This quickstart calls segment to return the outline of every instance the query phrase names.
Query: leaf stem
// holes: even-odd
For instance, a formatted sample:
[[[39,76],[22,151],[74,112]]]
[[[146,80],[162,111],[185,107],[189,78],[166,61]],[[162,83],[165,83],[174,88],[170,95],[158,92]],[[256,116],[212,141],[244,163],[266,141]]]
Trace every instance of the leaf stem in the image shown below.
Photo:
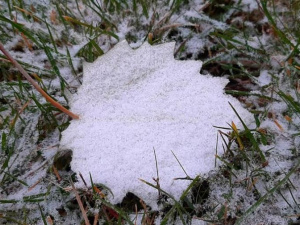
[[[73,113],[64,107],[52,98],[37,84],[23,68],[9,53],[4,47],[2,43],[0,41],[0,49],[9,60],[21,73],[36,89],[43,97],[55,107],[68,115],[74,119],[79,119],[79,116]]]

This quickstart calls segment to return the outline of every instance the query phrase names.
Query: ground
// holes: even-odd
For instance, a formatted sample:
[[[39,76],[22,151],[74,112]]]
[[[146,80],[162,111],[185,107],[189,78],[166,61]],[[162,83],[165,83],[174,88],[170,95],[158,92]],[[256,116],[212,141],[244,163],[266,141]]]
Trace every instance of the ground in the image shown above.
[[[99,2],[92,0],[70,2],[69,1],[10,1],[0,2],[0,40],[6,49],[41,87],[60,104],[68,107],[71,96],[76,93],[82,82],[82,66],[84,61],[90,62],[109,51],[118,42],[126,39],[133,48],[138,48],[144,41],[153,45],[175,41],[174,58],[180,60],[203,60],[201,74],[228,78],[230,82],[226,85],[224,92],[237,98],[243,106],[253,114],[253,124],[244,124],[240,129],[230,120],[225,128],[216,125],[223,148],[216,153],[217,166],[211,171],[192,178],[186,191],[177,199],[160,188],[158,180],[144,181],[148,186],[158,190],[160,209],[153,210],[131,192],[118,204],[112,204],[107,198],[111,188],[93,182],[90,177],[80,177],[71,170],[72,150],[60,151],[61,134],[69,125],[71,118],[49,103],[25,79],[4,55],[0,55],[0,132],[1,138],[0,179],[0,220],[2,224],[118,224],[122,222],[132,224],[299,224],[300,215],[299,168],[299,115],[300,111],[299,98],[300,87],[299,78],[300,65],[299,56],[299,16],[300,2],[295,0],[252,1],[216,0],[209,1],[201,0],[186,1],[182,0],[166,1],[119,1],[111,0]],[[79,189],[71,185],[78,180],[87,183],[86,187]],[[239,122],[243,125],[244,118],[240,117]]]

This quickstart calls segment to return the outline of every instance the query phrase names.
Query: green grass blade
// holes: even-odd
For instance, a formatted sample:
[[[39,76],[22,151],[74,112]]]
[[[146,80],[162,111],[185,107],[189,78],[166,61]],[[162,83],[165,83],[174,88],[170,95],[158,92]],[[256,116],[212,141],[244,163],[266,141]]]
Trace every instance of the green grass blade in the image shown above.
[[[294,44],[293,44],[281,29],[278,29],[277,25],[271,14],[268,9],[267,5],[269,1],[263,0],[261,2],[262,8],[265,14],[265,15],[271,24],[276,33],[281,39],[284,42],[290,46],[294,48],[295,48]]]
[[[0,204],[8,204],[20,202],[18,200],[14,200],[12,199],[8,200],[0,199]]]
[[[287,105],[291,107],[296,113],[300,115],[300,104],[294,100],[292,96],[288,95],[287,96],[284,92],[280,91],[276,93],[285,101]]]
[[[56,44],[51,31],[48,23],[46,22],[48,21],[44,21],[45,25],[46,24],[50,39],[54,49],[57,54],[58,54],[58,50],[57,49]]]
[[[41,204],[38,204],[40,213],[42,218],[42,220],[44,224],[45,225],[47,225],[46,218],[44,214],[40,205]]]
[[[12,179],[22,184],[23,185],[28,187],[29,186],[26,182],[21,180],[9,173],[5,172],[4,173],[8,176],[12,178]]]
[[[228,90],[227,90],[225,90],[225,93],[228,94],[242,96],[255,96],[269,100],[278,101],[277,99],[270,97],[255,93],[253,93],[245,91]]]

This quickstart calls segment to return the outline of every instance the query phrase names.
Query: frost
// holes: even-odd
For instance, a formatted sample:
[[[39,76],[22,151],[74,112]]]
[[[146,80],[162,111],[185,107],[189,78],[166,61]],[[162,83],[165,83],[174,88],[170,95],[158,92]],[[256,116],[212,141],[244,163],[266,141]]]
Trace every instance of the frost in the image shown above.
[[[155,189],[141,182],[139,178],[153,183],[152,177],[156,178],[157,171],[153,149],[155,149],[157,158],[160,187],[178,199],[190,181],[186,180],[173,180],[187,176],[172,153],[172,150],[187,173],[191,177],[208,172],[214,168],[215,162],[217,131],[212,125],[225,126],[233,120],[238,125],[238,120],[227,102],[231,102],[242,118],[249,121],[252,116],[237,100],[230,96],[224,95],[223,90],[228,81],[224,78],[205,76],[199,73],[202,63],[198,61],[181,61],[175,60],[173,54],[175,43],[170,43],[154,46],[145,43],[138,49],[132,50],[124,40],[118,44],[111,50],[91,64],[84,64],[84,70],[83,85],[78,89],[78,94],[73,96],[71,102],[71,110],[80,115],[80,120],[73,120],[67,130],[63,132],[60,149],[73,149],[73,157],[71,165],[73,171],[82,173],[83,177],[88,181],[90,172],[94,183],[101,183],[109,187],[114,192],[114,198],[109,199],[114,203],[120,202],[127,192],[132,192],[151,206],[155,207],[158,195]],[[218,155],[223,151],[219,142],[218,147]]]

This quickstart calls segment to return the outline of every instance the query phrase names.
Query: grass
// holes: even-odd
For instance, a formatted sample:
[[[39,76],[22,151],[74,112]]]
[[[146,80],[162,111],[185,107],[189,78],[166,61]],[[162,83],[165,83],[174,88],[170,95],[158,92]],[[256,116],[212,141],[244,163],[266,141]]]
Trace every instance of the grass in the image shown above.
[[[290,153],[281,155],[288,166],[275,172],[268,169],[271,163],[277,160],[278,151],[270,146],[285,134],[289,140],[295,140],[300,134],[298,122],[300,112],[299,97],[299,78],[300,64],[299,53],[300,35],[298,30],[299,24],[299,1],[291,0],[284,5],[288,10],[280,13],[277,7],[285,1],[261,1],[261,5],[255,11],[249,12],[242,9],[242,2],[229,1],[226,5],[217,0],[207,1],[201,13],[186,17],[184,13],[191,3],[183,0],[155,1],[151,2],[142,0],[124,1],[107,0],[102,2],[91,0],[75,1],[75,5],[53,0],[53,10],[49,16],[47,7],[41,5],[31,6],[22,1],[12,1],[6,0],[0,8],[0,41],[10,46],[9,52],[14,52],[15,58],[32,80],[36,83],[57,102],[67,107],[68,101],[67,95],[82,83],[80,59],[92,62],[106,51],[104,42],[114,43],[118,40],[119,24],[126,20],[133,28],[125,35],[129,42],[134,42],[143,38],[153,44],[164,41],[175,40],[181,44],[175,54],[175,58],[203,60],[202,73],[210,73],[217,76],[226,75],[231,80],[225,91],[240,99],[254,115],[256,124],[250,127],[245,124],[237,111],[232,107],[244,127],[240,131],[233,122],[226,128],[218,128],[219,134],[218,140],[223,142],[223,149],[217,149],[216,158],[219,164],[218,170],[207,177],[190,178],[191,182],[178,201],[159,186],[159,173],[155,183],[143,180],[144,184],[158,190],[162,207],[160,211],[153,211],[141,201],[123,207],[111,204],[106,197],[110,192],[109,187],[99,184],[94,184],[90,176],[90,184],[83,190],[78,190],[73,186],[69,191],[68,187],[77,179],[67,166],[60,166],[59,159],[45,158],[38,149],[41,144],[43,149],[52,134],[62,132],[68,125],[70,119],[44,100],[12,65],[4,55],[0,55],[0,131],[1,135],[0,186],[2,192],[8,197],[0,200],[0,205],[18,205],[20,211],[12,212],[2,207],[0,211],[0,221],[18,224],[50,223],[51,215],[46,208],[46,204],[61,201],[59,214],[63,219],[65,213],[77,219],[76,224],[84,219],[85,224],[124,224],[136,224],[137,217],[141,217],[142,224],[153,224],[153,219],[161,217],[161,224],[171,224],[179,221],[183,224],[190,224],[193,218],[216,224],[246,224],[252,214],[259,215],[258,209],[264,209],[275,202],[285,202],[290,209],[282,212],[281,216],[290,218],[288,222],[292,225],[299,217],[299,207],[297,175],[299,171],[299,160],[298,145],[291,149],[281,149]],[[47,174],[29,188],[27,170],[35,162],[44,165],[32,173],[37,173],[44,168],[48,169]],[[207,40],[202,52],[189,52],[187,46],[192,37],[199,35],[201,39]],[[266,86],[261,87],[257,84],[260,70],[268,70],[273,81]],[[28,194],[16,199],[9,197],[10,190],[23,189],[30,190]],[[32,64],[26,58],[35,54],[46,55],[41,61]],[[87,12],[93,12],[97,17],[97,23],[87,20]],[[272,123],[278,130],[264,126],[265,121]],[[66,79],[65,73],[66,69],[73,75],[72,79]],[[72,50],[72,45],[81,45],[76,54]],[[185,17],[185,23],[177,23],[177,17]],[[35,184],[41,188],[41,192],[29,193],[36,188]],[[280,103],[285,107],[281,110],[273,106]],[[10,43],[14,36],[18,37],[18,43]],[[66,154],[61,159],[69,161],[70,155]],[[241,191],[246,194],[242,200],[238,195]],[[36,209],[37,215],[28,211],[32,208]],[[264,16],[268,21],[263,23],[259,20]],[[266,44],[263,39],[264,34],[269,38]],[[166,12],[161,13],[160,8],[167,8]],[[21,165],[15,164],[22,157]],[[136,208],[132,212],[127,208]],[[65,29],[60,31],[60,24]],[[224,192],[217,191],[221,187]]]

